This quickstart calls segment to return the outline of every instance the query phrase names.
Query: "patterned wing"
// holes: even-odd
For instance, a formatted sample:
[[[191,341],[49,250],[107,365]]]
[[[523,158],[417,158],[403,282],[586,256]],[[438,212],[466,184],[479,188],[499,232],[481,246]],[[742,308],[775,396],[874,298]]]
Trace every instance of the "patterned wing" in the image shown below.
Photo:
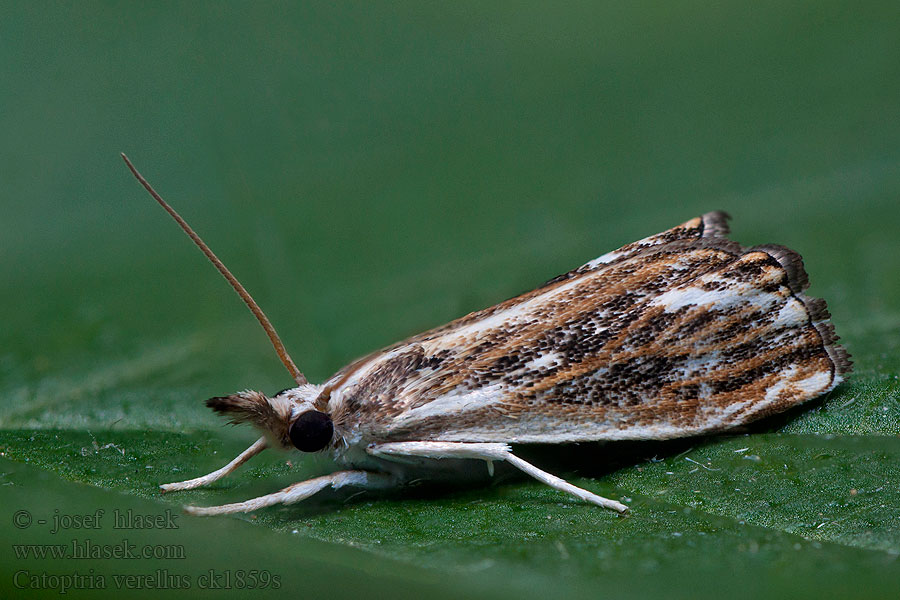
[[[798,254],[777,245],[746,249],[719,236],[726,231],[723,213],[711,213],[669,231],[621,248],[523,295],[415,337],[351,365],[326,384],[328,408],[339,430],[373,440],[410,440],[548,442],[626,439],[661,439],[719,430],[786,409],[833,389],[851,368],[846,352],[837,344],[824,302],[802,294],[808,282]]]

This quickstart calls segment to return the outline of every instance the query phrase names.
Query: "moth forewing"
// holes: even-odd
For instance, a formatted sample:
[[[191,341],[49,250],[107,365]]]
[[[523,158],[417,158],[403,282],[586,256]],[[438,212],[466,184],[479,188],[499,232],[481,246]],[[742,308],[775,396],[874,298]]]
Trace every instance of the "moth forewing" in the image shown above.
[[[339,373],[328,404],[338,427],[353,430],[372,441],[422,440],[472,442],[546,443],[599,440],[672,438],[719,430],[788,408],[834,388],[850,368],[843,349],[837,346],[822,303],[803,296],[797,256],[784,249],[744,249],[728,240],[699,238],[659,244],[613,262],[558,279],[547,286],[419,336],[356,365],[353,374]]]
[[[797,405],[833,389],[852,368],[846,351],[839,345],[823,301],[805,296],[807,278],[798,254],[778,245],[746,249],[728,239],[727,214],[711,212],[597,258],[529,292],[411,338],[349,364],[322,385],[309,384],[291,360],[264,314],[246,291],[175,211],[158,195],[126,158],[126,163],[148,192],[166,209],[234,287],[262,325],[297,386],[270,397],[254,390],[208,400],[208,405],[237,423],[249,422],[264,435],[229,464],[206,476],[161,486],[164,491],[192,489],[220,479],[269,446],[331,452],[335,460],[351,469],[300,482],[273,494],[219,507],[185,507],[192,514],[208,515],[250,511],[275,504],[292,504],[328,487],[382,488],[403,483],[409,460],[438,472],[446,459],[504,461],[552,487],[599,506],[625,511],[627,506],[572,485],[515,456],[507,444],[669,438],[724,430]]]

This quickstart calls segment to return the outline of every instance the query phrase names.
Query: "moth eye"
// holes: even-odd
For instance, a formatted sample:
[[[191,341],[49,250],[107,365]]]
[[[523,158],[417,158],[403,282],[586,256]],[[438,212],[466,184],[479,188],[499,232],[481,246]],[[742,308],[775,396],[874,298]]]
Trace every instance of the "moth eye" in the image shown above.
[[[284,393],[294,388],[286,388],[281,390],[275,394],[269,397],[274,397],[272,398],[279,396]]]
[[[332,439],[334,428],[331,418],[326,414],[315,410],[311,410],[301,414],[289,428],[289,437],[296,448],[304,452],[316,452],[326,447]]]

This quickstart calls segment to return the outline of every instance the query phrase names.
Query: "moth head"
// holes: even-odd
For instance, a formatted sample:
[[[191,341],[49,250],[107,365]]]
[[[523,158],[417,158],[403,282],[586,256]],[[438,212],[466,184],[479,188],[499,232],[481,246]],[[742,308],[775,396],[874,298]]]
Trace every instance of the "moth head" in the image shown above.
[[[206,404],[215,411],[228,417],[231,424],[249,423],[260,429],[273,445],[285,448],[293,447],[305,452],[315,452],[325,449],[331,442],[334,435],[334,426],[329,415],[314,408],[313,401],[318,392],[313,385],[304,385],[294,388],[283,390],[270,398],[261,392],[248,390],[227,396],[210,398]]]

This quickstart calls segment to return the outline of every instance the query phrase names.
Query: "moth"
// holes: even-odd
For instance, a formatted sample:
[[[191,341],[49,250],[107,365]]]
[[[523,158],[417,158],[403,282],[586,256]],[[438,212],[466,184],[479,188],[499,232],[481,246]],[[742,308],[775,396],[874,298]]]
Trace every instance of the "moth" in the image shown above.
[[[207,400],[206,405],[236,423],[250,423],[263,435],[227,465],[202,477],[159,486],[164,492],[193,489],[220,480],[268,447],[329,454],[347,469],[297,483],[274,493],[241,502],[211,507],[184,507],[192,515],[213,515],[253,511],[270,505],[296,503],[328,487],[385,488],[400,485],[414,468],[437,474],[455,459],[486,462],[490,473],[496,460],[505,462],[550,486],[590,503],[624,513],[626,505],[573,485],[514,455],[509,444],[549,444],[612,440],[660,440],[723,431],[790,408],[833,390],[852,369],[848,354],[838,342],[824,301],[803,294],[809,283],[799,254],[780,245],[746,248],[726,238],[728,214],[711,212],[603,255],[524,294],[400,342],[350,363],[322,384],[310,384],[291,359],[268,319],[243,287],[184,220],[160,197],[123,154],[127,167],[152,196],[169,213],[235,289],[259,321],[297,385],[271,396],[249,390]]]

